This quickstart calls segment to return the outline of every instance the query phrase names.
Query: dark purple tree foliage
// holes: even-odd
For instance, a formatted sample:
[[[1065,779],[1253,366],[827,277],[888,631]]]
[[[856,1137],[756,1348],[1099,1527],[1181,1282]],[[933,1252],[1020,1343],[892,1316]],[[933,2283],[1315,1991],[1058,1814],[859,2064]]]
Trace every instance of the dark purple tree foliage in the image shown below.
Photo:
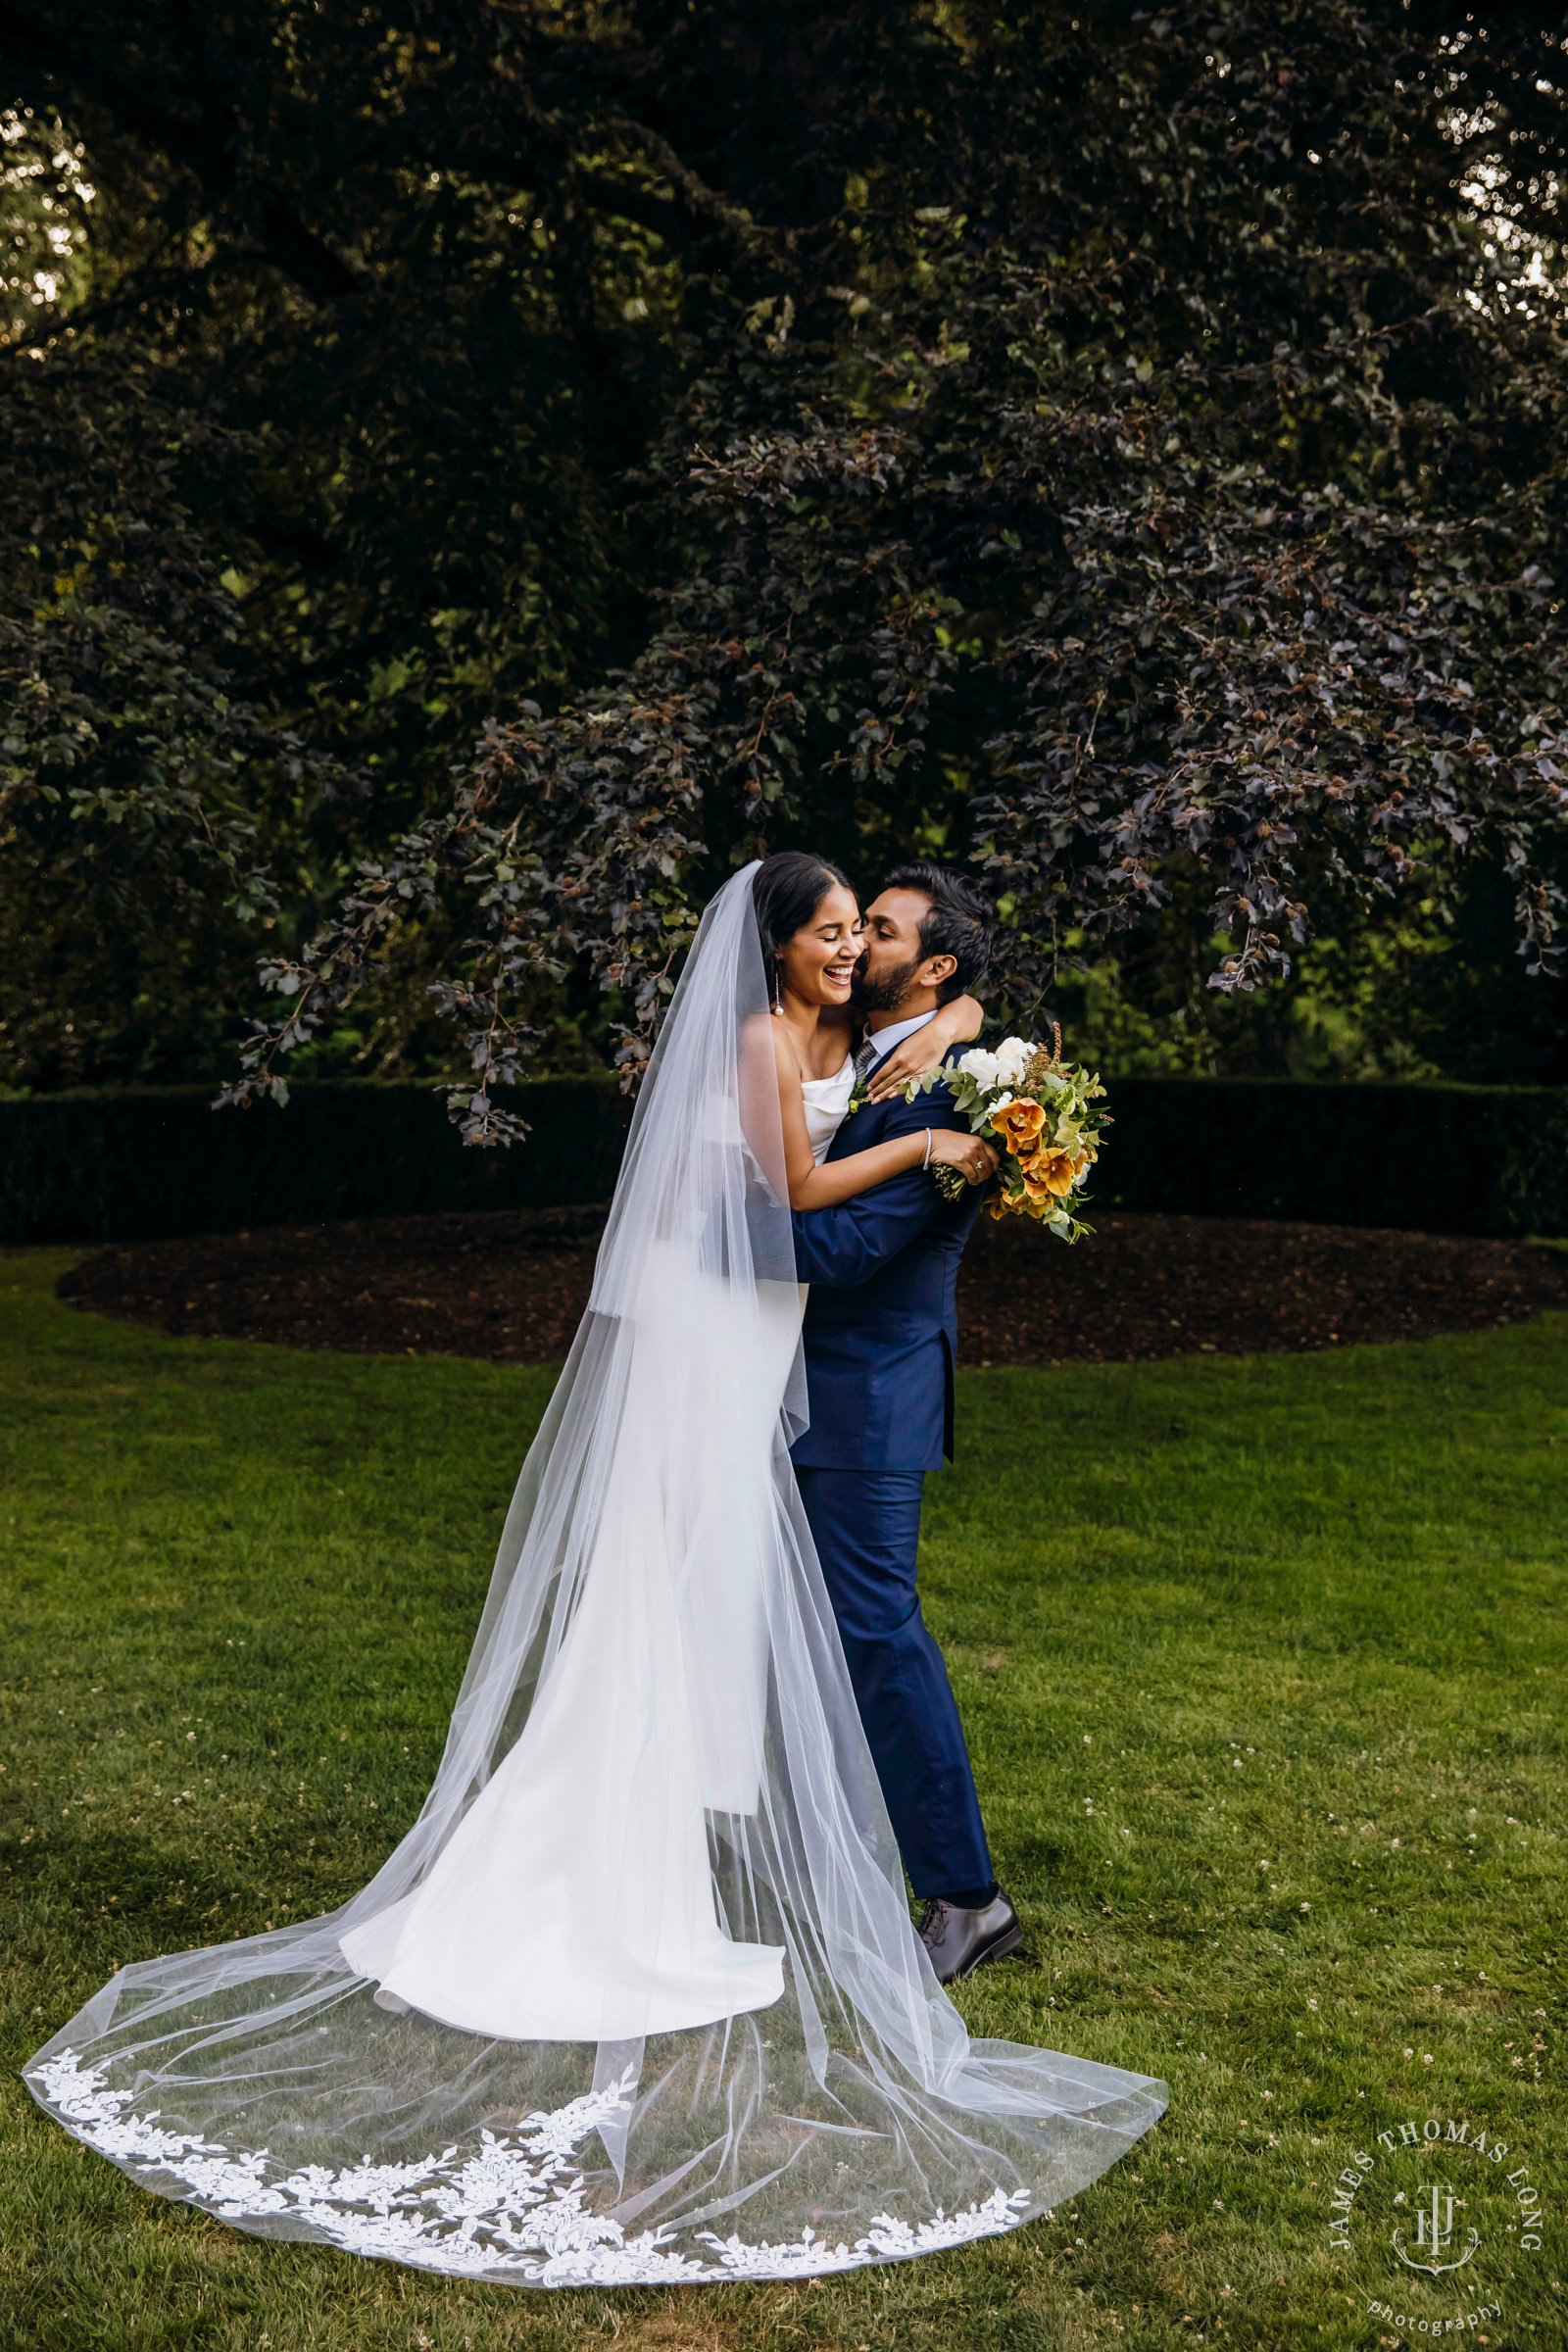
[[[1561,659],[1565,552],[1562,190],[1568,59],[1559,14],[1334,0],[1172,8],[635,5],[617,15],[475,1],[430,14],[445,77],[355,133],[365,172],[418,155],[530,222],[560,345],[592,382],[614,464],[581,431],[586,529],[647,618],[493,706],[477,747],[359,869],[316,938],[263,968],[283,1013],[256,1032],[231,1100],[280,1090],[288,1052],[332,1023],[412,924],[447,942],[435,999],[466,1034],[472,1076],[452,1102],[470,1141],[508,1141],[522,1125],[495,1097],[527,1069],[541,1003],[565,974],[611,993],[627,1075],[644,1063],[703,901],[737,861],[788,842],[814,842],[868,873],[888,852],[931,846],[983,871],[1004,914],[1005,1013],[1024,1020],[1060,974],[1193,887],[1226,941],[1208,984],[1226,994],[1265,987],[1329,914],[1443,894],[1477,858],[1506,873],[1528,967],[1549,973],[1560,956],[1568,766]],[[350,234],[348,181],[303,166],[248,233],[282,237],[311,314],[363,312],[373,268]],[[36,71],[104,107],[82,44]],[[330,9],[313,20],[344,47],[346,81],[365,60]]]

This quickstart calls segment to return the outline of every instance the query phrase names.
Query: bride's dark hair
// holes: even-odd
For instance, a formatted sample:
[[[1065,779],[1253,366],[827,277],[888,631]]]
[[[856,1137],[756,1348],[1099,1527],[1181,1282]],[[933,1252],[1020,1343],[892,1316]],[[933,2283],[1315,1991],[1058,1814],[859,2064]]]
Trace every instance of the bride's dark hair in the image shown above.
[[[834,864],[817,855],[798,851],[776,853],[762,861],[753,881],[754,905],[760,930],[769,1004],[777,1003],[780,984],[778,954],[783,945],[810,922],[827,892],[834,886],[849,887],[846,876]]]

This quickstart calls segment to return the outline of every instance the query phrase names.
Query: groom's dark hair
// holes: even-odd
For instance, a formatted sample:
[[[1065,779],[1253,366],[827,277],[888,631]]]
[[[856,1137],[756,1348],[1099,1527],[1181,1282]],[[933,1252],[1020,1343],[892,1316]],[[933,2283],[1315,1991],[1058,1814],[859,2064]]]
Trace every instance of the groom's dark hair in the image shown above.
[[[987,976],[994,925],[993,911],[976,888],[956,872],[928,861],[914,861],[896,868],[886,876],[884,888],[912,890],[923,895],[931,902],[919,927],[921,960],[937,955],[952,955],[957,969],[938,989],[939,1002],[947,1003],[979,987]]]

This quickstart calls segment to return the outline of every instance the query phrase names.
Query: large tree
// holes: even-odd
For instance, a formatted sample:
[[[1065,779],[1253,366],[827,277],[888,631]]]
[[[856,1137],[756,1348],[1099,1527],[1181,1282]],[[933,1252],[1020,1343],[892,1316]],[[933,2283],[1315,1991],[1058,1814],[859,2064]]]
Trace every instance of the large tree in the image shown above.
[[[315,944],[269,959],[288,1013],[252,1047],[258,1086],[399,959],[465,1027],[476,1078],[462,1106],[475,1137],[511,1131],[490,1090],[524,1066],[541,1007],[604,992],[632,1067],[646,1051],[701,901],[738,858],[808,840],[869,873],[888,852],[936,845],[986,869],[1002,902],[1014,1010],[1113,941],[1222,939],[1205,983],[1222,998],[1274,984],[1315,927],[1353,933],[1360,909],[1462,900],[1470,870],[1504,888],[1523,965],[1551,968],[1562,907],[1562,168],[1568,62],[1558,13],[1327,0],[1141,11],[1039,6],[467,4],[397,11],[272,5],[201,28],[184,9],[0,9],[38,171],[26,183],[63,271],[4,365],[73,431],[113,383],[126,422],[102,426],[107,472],[128,481],[144,404],[177,408],[151,543],[100,542],[71,501],[4,489],[0,518],[52,583],[42,597],[0,588],[27,696],[109,695],[88,738],[23,742],[0,790],[66,872],[94,826],[166,894],[204,858],[228,907],[277,921],[245,859],[258,839],[286,932],[309,924],[348,860],[357,874]],[[92,626],[191,650],[176,700],[195,764],[178,813],[134,661],[106,688]],[[165,542],[188,545],[189,632],[164,625]],[[199,720],[203,678],[220,678],[225,738]]]

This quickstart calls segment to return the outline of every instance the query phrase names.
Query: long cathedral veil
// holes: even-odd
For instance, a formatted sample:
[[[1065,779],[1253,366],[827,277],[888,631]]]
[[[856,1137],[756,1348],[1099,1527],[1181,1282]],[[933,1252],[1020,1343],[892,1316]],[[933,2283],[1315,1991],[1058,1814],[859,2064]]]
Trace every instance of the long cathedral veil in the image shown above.
[[[640,1098],[587,1312],[521,1475],[440,1767],[421,1812],[371,1883],[337,1912],[267,1935],[126,1966],[27,2065],[39,2104],[140,2183],[259,2234],[321,2242],[440,2272],[543,2286],[796,2276],[914,2254],[1011,2228],[1083,2188],[1157,2120],[1166,2094],[1157,2082],[1037,2048],[971,2039],[912,1931],[899,1860],[787,1454],[806,1408],[792,1243],[763,970],[748,868],[710,905]]]

